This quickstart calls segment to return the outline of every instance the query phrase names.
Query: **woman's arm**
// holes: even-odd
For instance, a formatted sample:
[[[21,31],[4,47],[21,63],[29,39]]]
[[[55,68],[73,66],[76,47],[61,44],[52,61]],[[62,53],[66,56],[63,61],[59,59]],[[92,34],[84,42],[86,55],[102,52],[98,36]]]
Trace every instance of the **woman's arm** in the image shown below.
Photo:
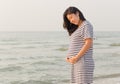
[[[90,38],[86,38],[88,39],[85,39],[85,43],[82,48],[76,56],[76,58],[81,58],[85,53],[91,46],[93,42],[91,41],[94,41]]]

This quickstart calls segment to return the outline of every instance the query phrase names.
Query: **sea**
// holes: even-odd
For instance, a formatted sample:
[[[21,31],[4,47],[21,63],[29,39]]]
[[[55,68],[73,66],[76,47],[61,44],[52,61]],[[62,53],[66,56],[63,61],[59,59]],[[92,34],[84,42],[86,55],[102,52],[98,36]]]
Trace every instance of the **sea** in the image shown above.
[[[71,70],[70,63],[66,62],[66,60],[65,60],[69,44],[69,37],[67,32],[65,31],[34,31],[30,32],[26,31],[14,31],[10,32],[0,32],[0,84],[70,84],[71,73],[70,70]],[[94,34],[94,47],[93,56],[95,64],[94,77],[94,79],[93,84],[120,84],[120,31],[95,31]]]

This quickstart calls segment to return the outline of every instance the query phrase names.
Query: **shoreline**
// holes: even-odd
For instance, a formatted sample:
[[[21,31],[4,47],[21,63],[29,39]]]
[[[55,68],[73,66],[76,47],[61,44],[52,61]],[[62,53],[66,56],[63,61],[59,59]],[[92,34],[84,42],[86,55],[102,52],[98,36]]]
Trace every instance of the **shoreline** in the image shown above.
[[[111,78],[116,78],[120,77],[120,73],[115,73],[115,74],[103,75],[96,77],[94,77],[94,80],[106,79]]]

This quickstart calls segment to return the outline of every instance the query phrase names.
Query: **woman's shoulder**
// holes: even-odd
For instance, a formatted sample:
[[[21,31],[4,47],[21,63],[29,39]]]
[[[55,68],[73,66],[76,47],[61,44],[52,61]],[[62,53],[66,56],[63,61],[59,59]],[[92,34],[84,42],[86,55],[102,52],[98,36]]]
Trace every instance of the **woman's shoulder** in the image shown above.
[[[84,20],[86,21],[83,21],[83,26],[87,25],[91,25],[91,24],[88,20]]]
[[[82,27],[84,28],[89,27],[89,28],[93,28],[92,24],[87,20],[86,19],[83,23]]]
[[[81,26],[82,27],[79,27],[78,31],[81,32],[86,31],[84,30],[89,30],[89,31],[93,30],[93,26],[91,24],[88,20],[85,20],[85,22],[84,20]]]

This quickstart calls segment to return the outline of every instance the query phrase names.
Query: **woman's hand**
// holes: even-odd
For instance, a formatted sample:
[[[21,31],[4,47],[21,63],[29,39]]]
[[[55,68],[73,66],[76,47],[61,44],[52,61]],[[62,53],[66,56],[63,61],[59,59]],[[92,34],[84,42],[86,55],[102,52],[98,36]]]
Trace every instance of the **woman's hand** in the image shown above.
[[[76,56],[74,56],[70,58],[66,58],[66,61],[72,63],[70,64],[74,64],[78,61],[78,57]]]

